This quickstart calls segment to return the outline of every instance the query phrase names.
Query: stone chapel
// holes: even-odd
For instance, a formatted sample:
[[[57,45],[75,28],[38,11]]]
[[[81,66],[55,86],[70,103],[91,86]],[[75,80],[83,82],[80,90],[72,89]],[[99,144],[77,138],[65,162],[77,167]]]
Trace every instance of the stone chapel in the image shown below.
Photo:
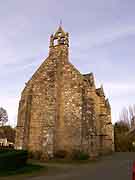
[[[16,149],[26,149],[31,152],[40,152],[43,157],[53,157],[56,152],[65,151],[70,156],[75,149],[89,154],[91,156],[97,156],[102,153],[110,152],[114,150],[114,145],[113,128],[111,120],[111,108],[108,99],[105,98],[103,87],[96,88],[93,73],[82,74],[69,62],[69,34],[65,32],[61,26],[59,26],[58,30],[53,34],[50,37],[49,55],[33,75],[27,83],[21,94],[18,111],[18,118],[16,132]]]

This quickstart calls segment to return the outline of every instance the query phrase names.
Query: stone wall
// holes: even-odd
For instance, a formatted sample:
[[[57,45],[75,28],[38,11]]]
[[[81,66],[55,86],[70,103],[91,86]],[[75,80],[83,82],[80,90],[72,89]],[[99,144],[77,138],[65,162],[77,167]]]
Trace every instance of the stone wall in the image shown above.
[[[107,149],[113,149],[113,130],[111,122],[111,110],[108,102],[105,98],[103,88],[96,89],[94,77],[92,73],[83,75],[69,62],[68,49],[68,43],[67,39],[68,35],[64,33],[61,29],[54,36],[51,36],[51,40],[49,54],[48,58],[44,61],[28,82],[22,93],[18,111],[18,120],[16,138],[16,147],[19,149],[27,149],[30,151],[40,151],[44,157],[52,156],[59,151],[65,151],[69,154],[71,154],[73,150],[77,149],[86,152],[92,156],[97,156],[99,152],[104,151]],[[53,41],[59,37],[59,32],[60,34],[59,44],[54,46]],[[65,40],[63,40],[64,34],[65,36]]]

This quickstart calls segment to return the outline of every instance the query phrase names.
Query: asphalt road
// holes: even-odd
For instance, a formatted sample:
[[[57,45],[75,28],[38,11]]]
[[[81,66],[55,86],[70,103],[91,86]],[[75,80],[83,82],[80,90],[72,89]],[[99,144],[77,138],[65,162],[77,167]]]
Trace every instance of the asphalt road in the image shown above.
[[[132,178],[132,166],[133,162],[135,159],[135,153],[125,153],[121,152],[123,153],[116,153],[111,156],[108,156],[99,160],[98,162],[86,164],[73,165],[56,165],[60,171],[53,173],[51,173],[51,172],[45,175],[39,177],[35,177],[27,178],[27,180],[131,180]]]

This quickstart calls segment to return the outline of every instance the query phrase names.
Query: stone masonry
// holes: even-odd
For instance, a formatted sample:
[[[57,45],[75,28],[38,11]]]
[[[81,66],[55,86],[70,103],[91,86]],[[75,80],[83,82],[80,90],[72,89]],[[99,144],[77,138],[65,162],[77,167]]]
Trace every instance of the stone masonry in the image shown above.
[[[82,75],[69,61],[69,34],[64,32],[60,25],[56,33],[50,37],[49,57],[44,61],[27,83],[21,95],[21,99],[19,103],[18,116],[16,135],[16,149],[26,149],[33,152],[41,152],[42,156],[47,157],[53,157],[53,155],[59,151],[66,151],[70,155],[74,150],[78,150],[86,152],[91,156],[96,156],[100,153],[106,153],[114,150],[113,129],[111,121],[111,108],[108,99],[105,98],[103,87],[96,89],[93,73]]]

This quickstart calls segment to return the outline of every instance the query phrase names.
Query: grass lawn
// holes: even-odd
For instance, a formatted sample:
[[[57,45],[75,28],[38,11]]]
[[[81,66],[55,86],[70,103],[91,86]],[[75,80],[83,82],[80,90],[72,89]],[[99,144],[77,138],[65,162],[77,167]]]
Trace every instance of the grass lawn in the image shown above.
[[[13,177],[13,179],[17,179],[18,178],[14,178],[18,176],[19,178],[19,175],[36,175],[36,173],[38,173],[42,171],[47,171],[47,167],[39,165],[29,164],[27,164],[27,165],[21,168],[16,169],[14,170],[10,170],[0,171],[0,179],[3,177],[9,177],[10,180],[10,177]]]
[[[10,170],[0,171],[0,180],[24,180],[26,178],[31,177],[44,176],[48,174],[48,173],[52,175],[53,175],[65,172],[71,168],[73,167],[77,167],[79,165],[91,163],[94,163],[98,161],[96,160],[74,160],[58,159],[54,159],[49,161],[44,162],[36,160],[29,160],[27,165],[21,168],[19,168],[15,170]]]
[[[93,163],[99,161],[99,159],[97,158],[93,159],[89,160],[91,159],[84,160],[79,160],[65,159],[54,159],[47,161],[46,162],[46,163],[51,164],[51,163],[54,164],[76,164],[74,165],[78,164],[82,165],[81,164]]]

